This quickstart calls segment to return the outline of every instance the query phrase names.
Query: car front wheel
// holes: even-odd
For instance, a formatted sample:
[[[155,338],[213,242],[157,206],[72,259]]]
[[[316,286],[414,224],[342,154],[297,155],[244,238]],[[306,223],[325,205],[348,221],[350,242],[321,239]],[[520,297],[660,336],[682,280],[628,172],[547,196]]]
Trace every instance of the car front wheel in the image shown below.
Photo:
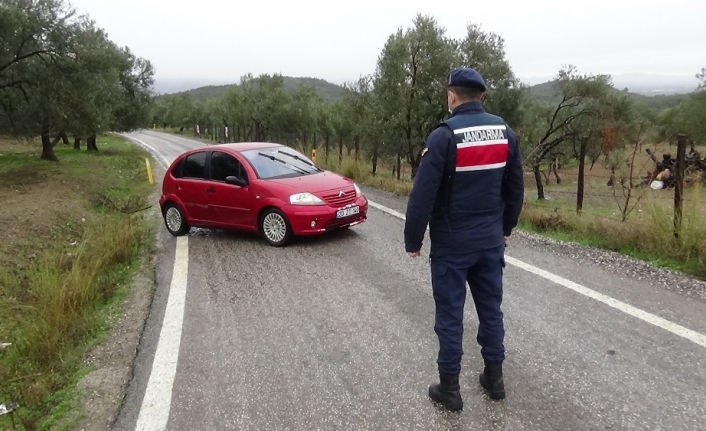
[[[280,210],[272,208],[265,211],[260,220],[260,231],[263,236],[270,245],[278,247],[282,246],[288,243],[292,236],[291,227],[284,214]]]
[[[163,214],[167,230],[174,236],[182,236],[189,232],[190,226],[188,225],[182,212],[177,205],[170,203],[165,206]]]

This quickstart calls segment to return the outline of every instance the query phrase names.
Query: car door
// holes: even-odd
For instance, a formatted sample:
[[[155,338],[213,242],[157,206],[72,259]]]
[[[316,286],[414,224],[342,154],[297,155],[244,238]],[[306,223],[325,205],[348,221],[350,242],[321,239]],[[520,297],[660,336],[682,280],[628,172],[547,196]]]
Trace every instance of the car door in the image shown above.
[[[249,187],[226,183],[226,177],[233,176],[245,180],[245,184],[249,184],[247,173],[243,166],[233,155],[220,151],[212,151],[210,159],[210,180],[207,192],[209,207],[209,211],[216,215],[218,222],[226,226],[241,227],[248,227],[253,225],[253,214],[251,193]]]
[[[183,204],[188,215],[191,220],[207,223],[213,222],[212,218],[209,214],[208,202],[206,190],[207,185],[207,151],[201,151],[189,155],[184,159],[181,167],[181,171],[175,181],[175,190],[174,192]]]

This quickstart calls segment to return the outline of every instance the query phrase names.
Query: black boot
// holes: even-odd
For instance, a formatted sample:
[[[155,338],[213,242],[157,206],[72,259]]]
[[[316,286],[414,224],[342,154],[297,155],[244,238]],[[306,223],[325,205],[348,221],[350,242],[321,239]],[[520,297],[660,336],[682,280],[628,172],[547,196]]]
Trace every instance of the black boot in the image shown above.
[[[440,383],[429,386],[429,397],[434,401],[440,404],[447,409],[453,411],[463,410],[463,402],[460,393],[459,374],[451,375],[440,374]]]
[[[501,400],[505,398],[505,392],[502,371],[502,364],[488,364],[486,361],[483,373],[480,374],[479,379],[481,386],[488,391],[490,398],[497,400]]]

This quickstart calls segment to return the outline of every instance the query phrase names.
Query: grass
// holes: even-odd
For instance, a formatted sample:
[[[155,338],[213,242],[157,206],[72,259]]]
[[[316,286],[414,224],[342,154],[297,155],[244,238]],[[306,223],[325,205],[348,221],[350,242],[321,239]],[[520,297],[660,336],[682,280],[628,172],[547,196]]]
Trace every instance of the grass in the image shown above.
[[[673,216],[670,208],[659,202],[647,200],[642,213],[635,215],[623,222],[619,218],[607,216],[597,213],[584,213],[580,215],[550,203],[530,203],[525,205],[522,215],[522,227],[527,230],[548,235],[558,239],[567,240],[615,251],[651,262],[657,265],[684,272],[706,280],[706,220],[701,202],[703,193],[700,187],[695,187],[688,191],[691,196],[685,203],[683,211],[683,225],[678,239],[674,234]]]
[[[148,185],[144,159],[147,154],[118,136],[103,136],[98,139],[99,152],[76,151],[59,144],[56,148],[59,163],[38,161],[39,144],[15,143],[0,138],[0,200],[7,202],[0,219],[5,227],[0,235],[0,342],[12,342],[13,346],[0,353],[0,400],[15,399],[21,406],[15,416],[22,430],[50,429],[75,409],[76,381],[89,370],[82,363],[87,350],[101,341],[109,331],[111,316],[116,315],[116,306],[126,295],[142,251],[147,250],[151,223],[141,216],[153,186]],[[0,430],[9,427],[9,419],[0,419]]]

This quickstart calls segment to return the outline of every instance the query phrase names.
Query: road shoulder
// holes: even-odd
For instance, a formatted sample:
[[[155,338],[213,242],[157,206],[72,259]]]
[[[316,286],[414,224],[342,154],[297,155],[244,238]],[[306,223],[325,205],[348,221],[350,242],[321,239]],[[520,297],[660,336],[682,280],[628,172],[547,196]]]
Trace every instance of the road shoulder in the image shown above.
[[[121,304],[117,304],[116,318],[112,323],[112,329],[103,342],[89,350],[84,360],[85,365],[93,370],[82,378],[76,385],[80,395],[79,406],[82,416],[75,429],[83,431],[92,431],[107,430],[113,427],[124,404],[130,383],[133,379],[138,352],[141,345],[146,323],[151,311],[156,287],[155,272],[157,255],[154,251],[159,239],[159,230],[154,228],[152,247],[144,252],[140,259],[140,265],[131,284],[129,293]],[[145,214],[145,219],[154,221],[151,226],[159,229],[161,218],[158,205],[153,205]],[[151,161],[155,182],[158,186],[165,171],[152,156]],[[150,196],[150,202],[158,202],[161,191],[160,187],[155,187]],[[135,146],[141,147],[130,140]]]

